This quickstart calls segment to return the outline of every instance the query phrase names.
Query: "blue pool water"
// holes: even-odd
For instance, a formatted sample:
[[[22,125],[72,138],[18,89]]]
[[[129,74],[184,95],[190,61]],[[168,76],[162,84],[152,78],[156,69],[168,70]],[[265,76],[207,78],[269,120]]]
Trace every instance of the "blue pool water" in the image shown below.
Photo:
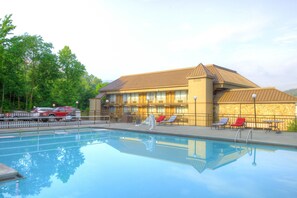
[[[86,129],[90,132],[79,132],[75,130],[68,134],[63,132],[55,134],[24,137],[12,137],[0,138],[0,162],[19,171],[25,178],[18,181],[0,183],[0,197],[40,197],[44,198],[61,197],[73,198],[78,197],[130,197],[144,198],[149,197],[240,197],[297,197],[297,150],[257,145],[249,145],[200,139],[129,132],[109,130],[96,130]]]

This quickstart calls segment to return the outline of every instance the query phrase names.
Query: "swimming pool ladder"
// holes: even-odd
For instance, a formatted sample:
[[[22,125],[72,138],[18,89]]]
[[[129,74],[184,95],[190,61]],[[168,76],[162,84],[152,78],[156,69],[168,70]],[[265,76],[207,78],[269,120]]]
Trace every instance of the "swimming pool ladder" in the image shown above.
[[[240,139],[241,137],[241,129],[238,129],[238,130],[235,136],[234,141],[235,142],[236,142],[238,135]]]
[[[246,145],[248,142],[249,136],[252,140],[253,130],[253,129],[250,129],[246,138]]]
[[[253,129],[250,129],[247,135],[246,140],[245,141],[247,145],[249,139],[249,136],[251,140],[252,139]],[[241,138],[241,129],[238,129],[238,130],[235,136],[234,141],[235,143],[237,141],[238,137]]]

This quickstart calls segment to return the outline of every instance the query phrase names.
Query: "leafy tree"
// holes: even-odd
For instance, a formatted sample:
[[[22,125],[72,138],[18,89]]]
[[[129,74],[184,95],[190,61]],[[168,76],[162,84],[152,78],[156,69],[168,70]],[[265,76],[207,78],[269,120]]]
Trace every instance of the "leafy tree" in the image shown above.
[[[4,64],[6,57],[6,49],[10,42],[9,41],[8,35],[12,34],[12,31],[17,27],[12,24],[11,16],[13,15],[6,15],[3,20],[0,17],[0,72],[1,70],[0,77],[0,87],[2,94],[1,100],[1,104],[0,111],[2,111],[4,106],[5,96],[5,89],[6,83],[5,83],[9,77],[8,74],[8,66]]]
[[[55,98],[57,104],[64,105],[74,105],[76,101],[80,100],[80,91],[82,87],[81,80],[85,72],[85,66],[79,62],[76,58],[75,54],[72,53],[71,49],[67,46],[66,45],[63,49],[58,52],[58,62],[60,66],[61,72],[61,78],[58,79],[55,85],[51,96]]]
[[[16,109],[30,110],[33,106],[51,106],[53,102],[58,105],[64,105],[75,106],[75,102],[79,100],[79,106],[81,110],[86,109],[89,105],[89,98],[93,98],[98,94],[98,90],[107,84],[102,82],[100,79],[87,73],[83,64],[78,61],[75,55],[67,45],[56,54],[52,52],[53,47],[51,43],[45,42],[41,36],[25,34],[19,36],[9,37],[16,26],[12,25],[11,15],[9,15],[0,20],[0,95],[0,111],[8,111]]]

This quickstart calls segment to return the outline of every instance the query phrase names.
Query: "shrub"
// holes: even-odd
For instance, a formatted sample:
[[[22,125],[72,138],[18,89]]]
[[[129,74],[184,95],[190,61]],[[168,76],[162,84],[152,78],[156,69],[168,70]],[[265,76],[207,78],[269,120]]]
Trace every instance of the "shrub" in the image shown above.
[[[288,125],[288,131],[295,132],[297,132],[297,121],[295,118],[295,120],[290,122]]]

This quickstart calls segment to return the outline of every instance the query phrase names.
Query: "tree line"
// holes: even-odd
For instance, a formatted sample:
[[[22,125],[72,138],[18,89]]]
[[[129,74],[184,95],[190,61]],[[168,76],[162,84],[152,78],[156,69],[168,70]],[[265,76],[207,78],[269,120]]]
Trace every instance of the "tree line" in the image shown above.
[[[51,43],[45,42],[41,36],[25,34],[16,36],[13,35],[13,31],[16,27],[11,19],[12,15],[6,15],[2,20],[0,17],[0,108],[0,112],[7,112],[13,110],[30,110],[35,106],[51,106],[54,104],[57,106],[76,106],[76,101],[78,101],[78,106],[83,110],[87,109],[89,105],[89,98],[95,97],[101,87],[107,85],[103,81],[93,75],[89,75],[86,70],[84,65],[77,59],[75,54],[71,50],[69,46],[66,46],[55,54]]]

